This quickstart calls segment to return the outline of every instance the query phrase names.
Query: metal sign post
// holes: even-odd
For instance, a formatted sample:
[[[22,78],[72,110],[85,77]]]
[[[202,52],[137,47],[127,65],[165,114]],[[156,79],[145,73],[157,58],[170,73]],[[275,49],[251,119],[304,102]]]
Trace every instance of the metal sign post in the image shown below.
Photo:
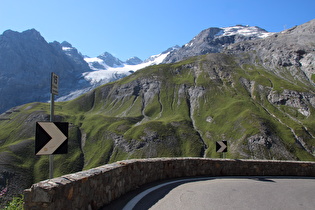
[[[51,75],[51,96],[50,113],[50,122],[53,122],[54,120],[54,95],[58,95],[58,90],[59,76],[52,72]],[[49,155],[49,178],[52,179],[53,177],[54,167],[53,165],[54,157],[51,153],[51,155]]]
[[[68,150],[68,132],[69,122],[54,122],[54,95],[58,95],[58,90],[59,76],[52,72],[51,77],[51,89],[50,94],[51,92],[50,115],[50,122],[36,122],[35,147],[35,155],[49,155],[49,179],[53,179],[54,169],[54,154],[67,154]]]

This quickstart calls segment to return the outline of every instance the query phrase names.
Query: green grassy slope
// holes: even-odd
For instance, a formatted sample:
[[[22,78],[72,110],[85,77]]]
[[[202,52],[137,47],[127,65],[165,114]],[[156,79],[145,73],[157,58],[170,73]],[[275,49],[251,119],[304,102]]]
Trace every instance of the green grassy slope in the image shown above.
[[[284,79],[266,70],[262,66],[248,62],[242,57],[237,58],[222,54],[210,54],[191,58],[175,64],[160,65],[148,67],[118,81],[104,85],[72,101],[56,103],[55,109],[56,121],[65,121],[70,123],[69,136],[69,154],[55,156],[55,176],[74,172],[125,159],[157,157],[222,157],[215,150],[215,141],[228,140],[228,158],[294,159],[315,161],[313,154],[315,148],[315,127],[314,108],[306,98],[300,97],[296,99],[308,108],[310,115],[303,115],[298,107],[270,102],[270,94],[282,94],[285,89],[314,96],[314,86],[300,83],[291,78]],[[48,178],[48,156],[34,156],[34,145],[35,125],[36,121],[49,121],[49,103],[33,103],[18,107],[14,111],[1,115],[0,126],[0,155],[1,167],[16,173],[27,173],[23,181],[25,185]]]

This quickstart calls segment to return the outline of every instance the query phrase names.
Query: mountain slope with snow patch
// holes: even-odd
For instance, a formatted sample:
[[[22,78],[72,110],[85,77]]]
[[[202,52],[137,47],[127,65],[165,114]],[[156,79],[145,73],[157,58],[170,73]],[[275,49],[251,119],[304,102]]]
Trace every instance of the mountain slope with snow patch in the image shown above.
[[[171,52],[165,59],[162,63],[172,63],[180,61],[193,56],[202,55],[209,53],[218,53],[222,51],[228,45],[240,42],[249,40],[253,40],[265,38],[273,34],[265,30],[255,26],[251,27],[252,26],[235,25],[237,26],[220,28],[215,27],[209,28],[202,31],[189,42],[176,51]]]
[[[69,94],[58,98],[56,101],[66,101],[74,99],[83,94],[101,85],[118,80],[131,74],[136,71],[152,65],[157,65],[161,63],[167,56],[172,50],[176,50],[178,47],[173,47],[157,55],[150,56],[149,58],[139,64],[133,65],[128,64],[128,60],[119,66],[110,67],[104,60],[99,57],[92,58],[86,57],[84,59],[89,65],[92,71],[89,71],[82,73],[82,78],[90,83],[90,87],[86,88],[78,89],[75,90]],[[131,58],[137,61],[138,59]],[[65,49],[68,50],[70,49]]]

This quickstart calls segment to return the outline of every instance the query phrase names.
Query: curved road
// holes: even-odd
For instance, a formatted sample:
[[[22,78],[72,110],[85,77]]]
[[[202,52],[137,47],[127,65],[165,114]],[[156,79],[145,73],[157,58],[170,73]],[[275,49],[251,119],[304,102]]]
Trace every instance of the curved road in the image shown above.
[[[151,186],[139,191],[135,194],[127,196],[106,207],[105,209],[136,209],[169,210],[178,209],[182,210],[201,209],[214,209],[219,210],[240,209],[244,210],[249,209],[265,209],[278,209],[293,210],[301,209],[305,210],[310,209],[315,209],[315,178],[301,177],[210,177],[206,178],[198,178],[175,180],[168,182],[160,183],[155,186]]]

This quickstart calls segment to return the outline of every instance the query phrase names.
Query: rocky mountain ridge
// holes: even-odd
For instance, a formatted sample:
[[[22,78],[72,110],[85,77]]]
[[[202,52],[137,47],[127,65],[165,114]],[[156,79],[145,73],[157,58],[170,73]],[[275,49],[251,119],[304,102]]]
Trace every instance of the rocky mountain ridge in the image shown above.
[[[261,39],[265,38],[269,36],[274,33],[267,32],[266,30],[256,27],[245,26],[241,25],[236,25],[238,26],[221,28],[213,27],[209,28],[202,31],[189,42],[176,51],[174,51],[167,56],[163,62],[164,63],[172,63],[180,61],[188,58],[193,56],[202,55],[209,53],[218,53],[222,51],[228,45],[244,41],[251,40]]]
[[[114,81],[130,74],[129,70],[120,71],[118,70],[112,70],[107,74],[101,74],[100,78],[101,82],[96,83],[85,77],[89,73],[99,69],[106,70],[110,65],[120,67],[124,64],[128,64],[134,66],[143,62],[138,58],[134,57],[126,61],[125,63],[116,58],[109,53],[105,53],[98,58],[103,63],[91,62],[86,62],[85,58],[77,49],[67,42],[60,43],[56,41],[49,43],[35,29],[31,29],[20,33],[10,30],[5,31],[0,37],[0,114],[12,107],[26,103],[36,101],[43,102],[49,100],[50,78],[51,72],[55,72],[60,78],[59,85],[60,91],[58,97],[62,100],[67,100],[72,99],[104,83]],[[152,61],[149,65],[156,64]]]
[[[1,35],[0,56],[2,63],[0,66],[0,90],[1,94],[0,101],[0,113],[14,106],[33,101],[45,101],[49,100],[49,71],[53,71],[59,75],[61,79],[60,84],[61,90],[57,100],[70,100],[98,86],[121,78],[149,65],[155,65],[162,62],[167,63],[177,61],[190,56],[194,56],[211,52],[219,52],[223,46],[229,44],[242,40],[259,38],[268,33],[262,29],[257,27],[241,26],[234,27],[221,28],[212,28],[204,30],[191,41],[181,48],[177,46],[173,47],[158,55],[152,56],[144,61],[136,57],[131,58],[124,62],[107,52],[95,58],[84,57],[77,49],[67,42],[60,43],[56,41],[52,43],[47,43],[40,33],[34,29],[20,33],[9,30],[5,32]],[[209,41],[209,34],[215,37],[215,41]],[[171,57],[180,55],[181,59],[171,59]]]

